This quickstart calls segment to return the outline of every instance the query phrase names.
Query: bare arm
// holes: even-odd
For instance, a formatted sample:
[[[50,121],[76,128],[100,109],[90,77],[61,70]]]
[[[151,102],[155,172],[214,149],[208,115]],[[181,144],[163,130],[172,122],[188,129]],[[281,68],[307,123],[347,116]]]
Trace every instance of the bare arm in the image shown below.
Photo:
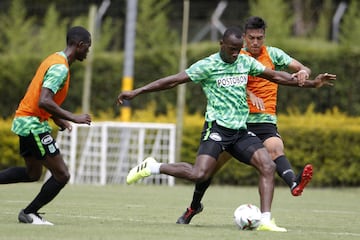
[[[289,73],[282,71],[275,71],[271,69],[267,68],[265,68],[264,72],[257,76],[264,78],[270,81],[274,82],[278,84],[292,86],[298,86],[298,82],[296,77]]]
[[[58,118],[53,116],[51,117],[55,124],[59,127],[59,131],[64,131],[66,129],[70,132],[72,130],[72,126],[69,121],[65,120],[66,119]]]
[[[135,89],[131,91],[124,91],[119,94],[117,100],[118,104],[122,104],[124,99],[125,100],[130,100],[136,97],[137,95],[150,92],[160,91],[172,88],[180,84],[185,83],[191,81],[189,77],[186,73],[187,72],[183,71],[176,74],[161,78],[150,83],[142,87]]]
[[[254,106],[258,109],[262,111],[266,110],[265,109],[265,106],[263,100],[255,95],[254,93],[247,89],[247,94],[248,100],[249,98],[251,102],[253,106]]]
[[[299,86],[303,86],[305,82],[309,77],[311,74],[311,70],[295,59],[292,59],[292,60],[288,66],[288,68],[291,72],[295,72],[295,76],[296,76],[298,80]]]
[[[302,83],[299,83],[295,73],[292,75],[286,72],[280,71],[275,71],[268,68],[266,68],[264,72],[258,76],[267,79],[278,84],[290,86],[300,87],[313,88],[317,88],[326,85],[332,86],[333,85],[332,81],[336,79],[336,75],[326,73],[324,74],[320,74],[313,80],[306,80]]]
[[[84,114],[76,115],[62,108],[53,100],[54,94],[50,89],[43,87],[41,91],[41,93],[39,101],[38,106],[46,111],[51,114],[54,121],[57,125],[60,124],[59,127],[62,128],[68,128],[68,124],[67,124],[63,121],[57,119],[61,119],[71,121],[77,123],[91,124],[91,119],[89,115],[88,114]]]
[[[288,69],[292,71],[293,72],[297,72],[302,71],[308,75],[309,77],[311,74],[311,69],[306,66],[305,66],[301,63],[295,59],[293,59],[288,66]]]

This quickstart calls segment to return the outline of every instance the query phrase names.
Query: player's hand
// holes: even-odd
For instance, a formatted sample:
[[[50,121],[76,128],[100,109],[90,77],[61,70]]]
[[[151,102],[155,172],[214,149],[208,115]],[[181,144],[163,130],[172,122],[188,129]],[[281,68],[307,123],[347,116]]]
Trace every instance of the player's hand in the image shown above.
[[[91,121],[91,118],[89,114],[79,114],[81,115],[77,115],[74,117],[74,121],[73,122],[77,123],[90,125]]]
[[[63,131],[67,129],[70,133],[72,129],[72,126],[70,122],[64,119],[53,117],[52,118],[55,124],[59,127],[59,131]]]
[[[256,95],[249,91],[247,91],[248,96],[253,106],[254,106],[258,109],[262,111],[265,111],[265,106],[263,101],[262,98],[257,97]]]
[[[336,80],[336,75],[327,73],[323,73],[325,74],[320,74],[314,79],[316,88],[319,88],[325,85],[330,86],[334,86],[333,81]]]
[[[299,87],[304,86],[305,82],[309,77],[309,75],[305,70],[301,70],[297,72],[292,75],[297,78],[298,84]]]
[[[118,105],[123,104],[123,101],[126,100],[130,100],[134,98],[136,96],[136,92],[134,90],[132,91],[124,91],[119,94],[117,98],[117,103]]]

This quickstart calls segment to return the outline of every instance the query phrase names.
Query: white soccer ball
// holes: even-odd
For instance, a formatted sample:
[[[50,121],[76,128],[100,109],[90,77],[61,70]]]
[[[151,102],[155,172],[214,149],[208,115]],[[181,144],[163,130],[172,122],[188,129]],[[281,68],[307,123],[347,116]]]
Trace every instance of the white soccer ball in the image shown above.
[[[256,206],[251,204],[243,204],[238,207],[234,212],[234,220],[236,225],[242,230],[251,230],[255,229],[260,225],[261,217],[261,213],[260,209]]]

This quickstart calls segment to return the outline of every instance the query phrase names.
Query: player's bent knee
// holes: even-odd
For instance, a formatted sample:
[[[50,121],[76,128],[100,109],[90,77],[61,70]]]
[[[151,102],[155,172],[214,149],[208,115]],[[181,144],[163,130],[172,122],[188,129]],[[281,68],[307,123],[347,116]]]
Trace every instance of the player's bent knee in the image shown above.
[[[29,175],[29,181],[32,182],[39,181],[41,177],[41,174],[36,174],[38,175]]]
[[[32,171],[28,172],[28,177],[30,182],[32,182],[39,181],[42,175],[42,171]]]
[[[251,164],[255,166],[261,173],[266,174],[274,174],[274,173],[276,169],[276,164],[271,159],[269,155],[266,151],[265,148],[264,149],[260,149],[255,152],[251,160]]]
[[[53,174],[54,178],[59,182],[65,184],[70,180],[70,173],[68,172],[63,172],[59,173]]]
[[[211,175],[204,171],[197,171],[197,172],[193,174],[193,181],[196,182],[203,182],[209,179],[210,176]]]
[[[276,169],[276,164],[271,160],[265,163],[263,169],[264,167],[264,171],[270,174],[274,174],[274,173]]]

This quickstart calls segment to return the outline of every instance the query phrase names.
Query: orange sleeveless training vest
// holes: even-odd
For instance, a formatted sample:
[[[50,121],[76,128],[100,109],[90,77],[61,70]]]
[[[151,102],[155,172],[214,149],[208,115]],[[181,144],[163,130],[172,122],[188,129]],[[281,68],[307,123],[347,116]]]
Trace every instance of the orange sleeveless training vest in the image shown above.
[[[263,78],[252,76],[248,77],[247,89],[263,100],[265,105],[265,111],[262,111],[256,108],[251,102],[249,98],[247,99],[250,113],[266,113],[274,115],[276,114],[277,93],[278,85],[268,80]],[[276,68],[272,61],[265,46],[263,46],[261,50],[261,55],[256,59],[260,62],[265,66],[273,70]],[[243,48],[240,53],[245,54],[251,56],[251,54],[245,50]]]
[[[40,121],[44,121],[48,120],[51,114],[47,112],[43,109],[39,108],[38,104],[40,97],[41,90],[44,77],[47,71],[52,65],[59,64],[64,64],[69,70],[69,66],[66,58],[56,53],[54,53],[46,58],[40,65],[28,88],[26,93],[24,97],[21,101],[17,110],[16,109],[15,117],[26,116],[32,116],[39,117]],[[70,71],[68,71],[68,75],[65,83],[62,89],[61,89],[54,95],[53,100],[60,106],[65,99],[68,91],[70,79]]]

